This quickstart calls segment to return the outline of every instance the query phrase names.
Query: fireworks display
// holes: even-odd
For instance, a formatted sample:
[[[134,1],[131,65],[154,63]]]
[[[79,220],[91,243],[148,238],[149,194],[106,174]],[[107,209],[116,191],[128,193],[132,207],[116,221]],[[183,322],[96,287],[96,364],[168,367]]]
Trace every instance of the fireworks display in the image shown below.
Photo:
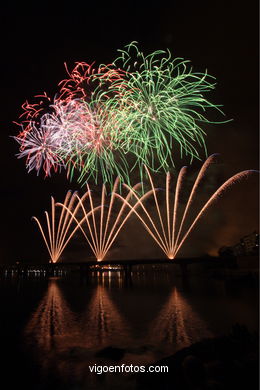
[[[205,116],[206,109],[213,108],[220,111],[219,107],[209,102],[203,95],[215,88],[214,78],[204,73],[195,73],[185,60],[171,58],[170,52],[159,50],[145,56],[134,42],[126,46],[126,50],[119,50],[120,55],[112,64],[99,66],[96,70],[92,65],[81,62],[76,63],[72,71],[67,70],[68,78],[60,82],[58,92],[52,101],[45,93],[36,97],[37,101],[33,104],[26,103],[22,106],[23,110],[19,124],[22,130],[15,138],[20,145],[19,158],[26,157],[26,166],[29,172],[34,169],[39,173],[42,168],[47,176],[64,168],[71,180],[76,172],[78,182],[83,184],[92,179],[97,183],[100,177],[103,183],[113,183],[115,175],[125,182],[130,183],[130,173],[136,169],[142,179],[144,165],[152,171],[166,171],[175,164],[173,156],[178,149],[181,157],[190,155],[190,161],[206,154],[205,133],[200,127],[201,123],[210,122]]]
[[[245,170],[234,175],[224,182],[195,213],[190,221],[188,217],[197,194],[201,189],[201,184],[210,166],[216,162],[217,153],[207,158],[200,170],[195,180],[183,210],[181,206],[180,197],[184,186],[187,167],[183,167],[180,171],[176,181],[175,190],[171,191],[171,176],[169,172],[165,175],[165,189],[155,187],[152,176],[145,166],[150,184],[149,188],[142,194],[140,182],[131,187],[124,183],[123,187],[128,191],[123,195],[119,193],[119,177],[113,184],[112,193],[108,195],[105,184],[96,200],[88,183],[86,191],[81,197],[75,192],[68,191],[63,203],[55,203],[54,198],[51,198],[51,213],[45,212],[46,226],[34,217],[49,253],[52,263],[57,262],[69,242],[78,230],[82,233],[88,245],[91,249],[97,261],[104,260],[121,231],[134,213],[156,243],[170,260],[175,259],[187,239],[198,223],[212,205],[221,198],[224,193],[234,185],[259,171]],[[59,215],[56,211],[57,207],[61,208]],[[158,198],[160,193],[164,195],[162,199]]]
[[[182,191],[187,170],[186,166],[182,167],[178,175],[176,183],[174,187],[175,191],[171,195],[171,176],[169,172],[165,175],[165,201],[160,203],[157,194],[160,189],[155,187],[151,174],[147,171],[150,184],[151,190],[147,191],[145,195],[139,196],[126,183],[124,185],[134,197],[138,201],[134,207],[124,198],[119,194],[115,194],[123,203],[127,203],[130,208],[135,214],[141,222],[147,231],[169,259],[175,259],[180,250],[194,228],[212,204],[213,204],[229,189],[235,184],[251,175],[260,172],[253,170],[245,170],[234,175],[227,180],[216,190],[196,213],[196,216],[187,225],[186,221],[192,205],[200,188],[201,183],[209,168],[215,161],[218,155],[215,154],[208,157],[202,166],[195,180],[183,211],[181,213],[180,200],[180,195]],[[148,207],[143,202],[148,196],[153,198],[155,209],[152,213],[151,201]]]
[[[166,171],[170,166],[174,166],[173,152],[178,144],[181,156],[190,155],[190,161],[194,158],[200,158],[200,152],[206,153],[206,147],[204,139],[205,133],[199,125],[203,122],[209,122],[203,114],[207,108],[214,108],[219,110],[218,106],[214,105],[205,99],[203,94],[215,88],[214,78],[206,74],[194,73],[188,62],[178,58],[173,60],[170,53],[160,50],[144,56],[133,41],[125,50],[120,51],[121,55],[115,60],[114,64],[125,71],[124,78],[113,81],[111,86],[112,94],[108,102],[112,109],[116,108],[118,121],[121,125],[120,132],[125,150],[135,156],[135,161],[141,172],[144,165],[153,171],[162,169]]]

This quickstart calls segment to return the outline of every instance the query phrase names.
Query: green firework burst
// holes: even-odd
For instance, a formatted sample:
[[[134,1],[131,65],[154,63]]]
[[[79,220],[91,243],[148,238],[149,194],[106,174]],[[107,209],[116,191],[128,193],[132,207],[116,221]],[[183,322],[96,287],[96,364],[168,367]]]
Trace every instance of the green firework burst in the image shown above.
[[[158,50],[146,56],[139,50],[135,42],[126,46],[126,50],[119,50],[120,55],[114,62],[114,66],[124,71],[124,78],[117,79],[111,83],[109,90],[104,93],[99,91],[98,98],[102,100],[106,99],[106,104],[116,117],[116,123],[117,145],[127,154],[131,154],[135,156],[133,169],[137,164],[141,172],[144,164],[152,170],[168,170],[170,165],[174,165],[173,155],[176,151],[177,145],[179,145],[180,156],[189,155],[191,162],[194,158],[199,159],[201,154],[207,154],[205,139],[205,132],[201,127],[203,123],[214,123],[205,117],[205,111],[210,108],[216,109],[222,113],[218,105],[211,103],[204,97],[205,93],[209,92],[215,88],[215,79],[206,73],[194,73],[188,61],[178,58],[173,60],[169,51]]]

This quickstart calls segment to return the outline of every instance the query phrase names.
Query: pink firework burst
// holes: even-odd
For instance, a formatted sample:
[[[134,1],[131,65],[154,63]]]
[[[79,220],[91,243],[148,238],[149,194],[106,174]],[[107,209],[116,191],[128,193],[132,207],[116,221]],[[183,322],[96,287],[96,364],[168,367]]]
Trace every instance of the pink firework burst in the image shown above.
[[[50,176],[51,171],[56,171],[62,167],[68,168],[68,175],[76,169],[85,172],[90,171],[97,172],[100,159],[102,166],[109,155],[109,165],[115,164],[112,154],[114,149],[118,147],[117,143],[118,127],[111,109],[105,108],[104,100],[108,100],[113,92],[110,88],[111,84],[116,81],[121,82],[124,72],[119,69],[115,69],[113,65],[100,65],[96,71],[93,66],[83,62],[78,62],[70,72],[65,64],[68,77],[59,83],[59,90],[54,99],[50,99],[46,93],[36,95],[34,103],[25,102],[22,106],[23,112],[20,117],[20,133],[14,138],[20,145],[19,158],[26,157],[26,167],[30,173],[34,168],[38,174],[42,168],[46,176]]]
[[[56,172],[64,165],[63,161],[57,152],[58,148],[58,144],[54,142],[52,131],[48,129],[44,128],[39,128],[30,124],[31,128],[30,131],[22,132],[16,137],[14,137],[20,145],[20,151],[18,155],[18,158],[26,157],[26,167],[29,172],[34,169],[37,171],[38,176],[40,169],[43,169],[45,173],[45,176],[50,176],[52,168]]]
[[[54,105],[52,105],[53,113],[44,115],[41,122],[42,128],[48,129],[51,133],[51,137],[58,150],[60,155],[67,160],[71,158],[73,155],[77,155],[87,151],[92,151],[94,148],[97,153],[101,153],[102,147],[110,145],[110,138],[109,133],[105,134],[103,125],[104,119],[104,113],[101,108],[92,108],[85,101],[75,99],[67,102],[65,101],[56,101]]]

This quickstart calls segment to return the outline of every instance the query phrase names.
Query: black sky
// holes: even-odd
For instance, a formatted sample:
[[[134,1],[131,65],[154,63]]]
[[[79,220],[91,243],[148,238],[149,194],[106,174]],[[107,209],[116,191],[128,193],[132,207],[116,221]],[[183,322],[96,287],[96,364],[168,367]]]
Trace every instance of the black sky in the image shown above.
[[[195,70],[203,71],[207,68],[210,74],[216,77],[218,83],[216,91],[211,96],[212,101],[222,104],[228,119],[234,119],[231,123],[207,127],[207,142],[209,154],[216,152],[221,153],[223,178],[245,169],[258,169],[258,2],[254,0],[246,3],[231,0],[186,2],[180,1],[129,1],[117,3],[112,1],[105,3],[79,0],[75,2],[21,2],[15,1],[1,4],[1,87],[2,91],[1,152],[1,262],[46,258],[45,250],[39,247],[40,237],[30,219],[32,215],[42,216],[44,210],[49,208],[50,196],[54,195],[56,200],[63,200],[67,189],[77,189],[77,183],[68,183],[62,174],[46,179],[33,173],[28,175],[23,161],[16,159],[17,145],[10,135],[16,135],[19,129],[13,123],[21,112],[20,106],[26,99],[31,100],[35,94],[45,91],[52,96],[56,92],[57,83],[65,77],[64,62],[72,66],[75,61],[81,61],[103,63],[110,62],[115,58],[117,49],[134,40],[138,41],[141,49],[148,53],[153,50],[169,48],[174,56],[191,60]],[[239,190],[223,203],[223,215],[219,218],[212,219],[212,237],[204,236],[205,231],[202,227],[193,238],[194,248],[200,242],[199,252],[213,252],[219,246],[235,243],[242,236],[257,228],[257,181],[251,178],[245,186],[240,185]]]

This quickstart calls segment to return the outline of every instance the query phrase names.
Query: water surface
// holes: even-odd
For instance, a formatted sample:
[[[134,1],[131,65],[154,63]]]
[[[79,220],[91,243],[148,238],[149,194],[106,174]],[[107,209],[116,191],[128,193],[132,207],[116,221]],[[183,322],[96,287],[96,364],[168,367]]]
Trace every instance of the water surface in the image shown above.
[[[108,272],[101,274],[93,274],[90,278],[82,279],[77,275],[72,276],[47,278],[9,278],[0,280],[1,318],[1,342],[4,361],[2,368],[2,377],[6,377],[10,384],[10,388],[17,388],[17,383],[32,389],[120,389],[124,381],[124,388],[134,389],[134,379],[109,374],[104,378],[90,373],[88,366],[92,364],[147,364],[169,355],[184,347],[203,339],[229,333],[234,323],[244,324],[252,331],[258,328],[258,295],[256,287],[252,282],[210,279],[198,277],[183,278],[164,272],[133,273],[132,283],[126,283],[121,272]],[[119,354],[113,361],[114,356],[100,356],[100,351],[109,346],[118,348]]]

